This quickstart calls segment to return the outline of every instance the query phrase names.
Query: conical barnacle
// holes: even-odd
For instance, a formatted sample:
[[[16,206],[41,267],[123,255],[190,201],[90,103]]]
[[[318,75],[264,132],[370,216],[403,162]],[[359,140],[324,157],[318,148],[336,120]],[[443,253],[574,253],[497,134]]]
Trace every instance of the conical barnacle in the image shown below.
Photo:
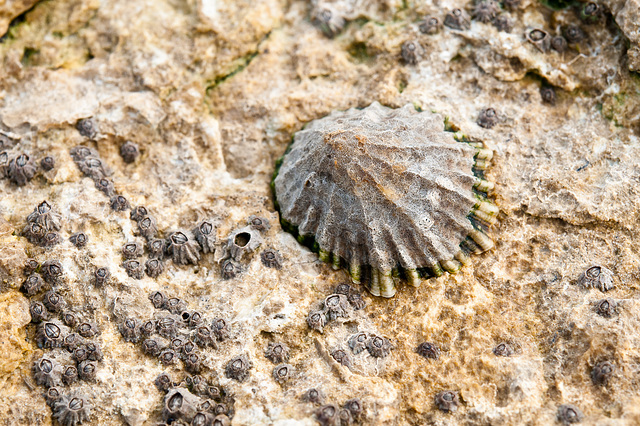
[[[61,284],[64,280],[64,275],[62,265],[59,261],[55,260],[50,260],[43,263],[40,270],[42,277],[46,282],[50,284],[55,285]]]
[[[49,171],[52,170],[55,166],[55,161],[54,157],[48,156],[45,157],[40,160],[40,164],[41,168],[45,171]]]
[[[263,232],[267,231],[270,229],[270,225],[269,221],[265,218],[259,216],[253,215],[249,217],[248,221],[248,225],[254,229],[259,230],[257,231]]]
[[[259,232],[250,226],[235,230],[228,236],[226,248],[228,254],[234,261],[241,261],[249,254],[257,249],[262,244],[263,240]]]
[[[6,151],[2,151],[1,153],[0,151],[0,179],[7,178],[9,177],[9,155]]]
[[[9,161],[8,168],[8,178],[14,183],[19,186],[25,186],[34,176],[36,171],[36,167],[33,161],[28,154],[22,153],[17,157]]]
[[[55,360],[47,357],[43,357],[34,363],[33,370],[35,380],[38,385],[42,385],[48,388],[58,386],[61,384],[62,376],[62,368]]]
[[[244,354],[237,356],[233,358],[226,364],[225,369],[225,377],[236,380],[239,382],[243,382],[248,379],[249,375],[249,371],[253,366],[253,364],[249,358]]]
[[[151,216],[146,216],[142,218],[137,222],[139,232],[147,241],[151,241],[156,235],[158,231],[157,226],[156,220]]]
[[[445,17],[444,21],[444,25],[450,28],[457,30],[465,30],[470,28],[470,19],[467,13],[464,9],[457,8],[450,11]]]
[[[121,250],[123,255],[125,259],[134,259],[141,256],[143,252],[143,248],[142,244],[137,241],[130,241],[123,246]]]
[[[372,294],[390,297],[395,294],[395,278],[403,276],[413,285],[419,285],[422,277],[439,276],[445,271],[455,273],[467,261],[469,252],[481,253],[491,248],[494,242],[483,232],[496,220],[498,209],[485,198],[494,185],[481,177],[493,154],[479,142],[457,141],[452,133],[446,131],[442,117],[428,112],[419,112],[411,105],[394,110],[375,103],[366,108],[337,112],[309,124],[304,130],[297,133],[272,182],[283,228],[297,236],[298,240],[317,251],[321,260],[331,262],[335,269],[346,265],[354,282],[365,282]]]
[[[481,0],[475,4],[473,11],[473,18],[479,21],[484,23],[488,23],[492,21],[500,10],[498,3],[494,0]]]
[[[349,347],[352,351],[356,355],[362,352],[366,349],[368,340],[369,340],[369,336],[364,332],[360,332],[353,335],[349,338],[348,343]]]
[[[30,303],[30,308],[29,310],[31,318],[31,322],[35,323],[39,323],[49,318],[49,314],[46,308],[43,303],[35,301]]]
[[[106,177],[108,174],[107,170],[106,170],[102,161],[99,157],[90,155],[76,161],[77,166],[84,175],[96,181]]]
[[[590,266],[585,272],[583,272],[578,279],[578,284],[585,288],[595,287],[604,292],[613,289],[613,272],[609,269],[600,265]]]
[[[404,62],[410,65],[415,65],[421,60],[424,53],[424,50],[418,41],[408,40],[403,43],[401,47],[401,56]]]
[[[205,221],[200,222],[197,227],[193,230],[196,240],[200,245],[204,254],[211,253],[215,253],[216,233],[215,228],[211,221],[203,220]]]
[[[346,296],[339,294],[333,294],[324,299],[324,311],[327,317],[330,321],[339,318],[344,318],[348,317],[348,310],[349,304]]]
[[[185,232],[178,231],[171,234],[167,240],[167,251],[172,257],[173,262],[177,264],[184,265],[191,263],[193,264],[197,264],[201,257],[200,252],[201,249],[197,242],[189,238]]]
[[[87,420],[90,416],[92,405],[86,397],[81,394],[75,394],[69,396],[63,395],[57,400],[53,406],[54,417],[55,417],[60,425],[65,426],[75,426],[80,424]]]
[[[268,249],[263,250],[260,255],[262,264],[269,268],[273,268],[278,270],[282,268],[282,263],[283,261],[282,256],[278,250],[270,248],[266,248]]]
[[[44,227],[48,231],[55,231],[60,230],[61,224],[60,226],[61,216],[54,211],[52,207],[47,201],[42,201],[34,210],[34,211],[27,216],[27,223],[36,223]]]
[[[338,10],[334,8],[329,4],[324,4],[315,6],[311,13],[311,20],[327,37],[332,38],[336,35],[341,32],[347,22]]]
[[[41,276],[37,273],[33,273],[22,283],[21,290],[28,296],[34,296],[42,291],[50,288],[49,284],[45,282]]]
[[[533,29],[526,32],[526,39],[536,47],[540,52],[544,53],[548,52],[551,45],[551,38],[549,34],[545,31],[540,29]]]
[[[36,343],[39,348],[44,349],[49,349],[61,347],[65,336],[68,332],[68,328],[56,320],[39,323],[36,333]]]
[[[426,34],[435,34],[440,30],[441,24],[440,20],[436,17],[432,16],[427,16],[429,17],[425,17],[424,21],[420,23],[419,28],[419,32]]]
[[[377,358],[386,357],[390,352],[393,347],[391,343],[387,338],[378,336],[372,335],[367,343],[367,349],[370,355]]]

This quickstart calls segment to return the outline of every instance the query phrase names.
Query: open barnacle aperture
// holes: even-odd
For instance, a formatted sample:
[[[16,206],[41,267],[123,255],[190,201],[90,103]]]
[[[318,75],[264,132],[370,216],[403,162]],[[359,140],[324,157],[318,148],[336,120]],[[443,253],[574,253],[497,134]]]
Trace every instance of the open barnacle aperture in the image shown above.
[[[481,253],[491,248],[494,242],[484,233],[495,220],[499,209],[486,197],[493,187],[492,183],[484,179],[484,171],[492,157],[492,152],[484,148],[482,142],[471,141],[459,133],[454,133],[439,114],[417,111],[412,104],[393,110],[376,102],[365,108],[337,112],[312,122],[296,134],[286,153],[277,163],[272,185],[283,228],[318,253],[321,260],[331,263],[335,269],[346,267],[355,283],[363,282],[374,295],[389,297],[395,295],[397,279],[402,278],[417,287],[423,278],[442,275],[444,271],[455,273],[467,262],[469,253]]]

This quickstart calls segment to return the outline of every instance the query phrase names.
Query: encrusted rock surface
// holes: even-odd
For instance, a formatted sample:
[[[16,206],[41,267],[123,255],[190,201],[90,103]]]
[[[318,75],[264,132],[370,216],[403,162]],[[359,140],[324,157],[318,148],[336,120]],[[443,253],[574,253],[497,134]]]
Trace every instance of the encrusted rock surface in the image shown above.
[[[513,28],[471,20],[468,30],[443,26],[426,35],[418,28],[427,16],[444,17],[456,7],[473,17],[472,2],[214,0],[75,0],[63,1],[0,3],[0,147],[11,159],[27,152],[37,170],[22,186],[4,176],[8,166],[0,162],[0,384],[0,423],[15,425],[52,424],[53,408],[77,394],[92,404],[87,424],[160,424],[166,395],[157,376],[169,374],[165,389],[188,387],[201,403],[211,399],[234,425],[273,424],[313,425],[331,409],[362,424],[554,424],[563,406],[577,406],[584,424],[640,424],[640,238],[636,230],[640,215],[640,78],[638,74],[638,1],[609,0],[596,23],[580,17],[581,3],[548,2],[559,10],[528,0],[499,5]],[[501,213],[490,233],[497,245],[456,274],[427,280],[418,288],[403,286],[391,300],[375,298],[356,286],[347,293],[360,294],[317,330],[309,328],[306,317],[314,310],[325,316],[323,301],[349,279],[345,272],[333,270],[281,229],[269,185],[275,165],[298,129],[334,111],[367,106],[376,101],[393,108],[409,104],[444,115],[455,129],[482,142],[495,153],[486,177],[497,184],[491,196]],[[134,240],[144,246],[141,265],[150,257],[149,244],[129,212],[112,209],[111,196],[122,196],[131,207],[145,206],[163,240],[177,230],[196,242],[192,232],[204,219],[213,223],[215,250],[198,251],[198,263],[183,265],[164,255],[162,272],[128,276],[121,247]],[[52,329],[84,331],[79,351],[45,347],[43,325],[30,323],[30,302],[41,301],[45,291],[29,298],[21,289],[26,259],[60,261],[62,276],[45,275],[68,309],[79,315],[78,325],[65,325],[60,314],[49,312]],[[48,355],[64,366],[93,366],[77,382],[46,390],[33,379],[32,363]],[[28,215],[45,199],[61,215],[60,230],[50,229],[49,244],[32,244],[23,234]],[[539,50],[525,35],[535,28],[557,37],[578,25],[587,38],[567,44],[565,52]],[[290,376],[278,383],[264,351],[275,341],[289,347]],[[613,273],[613,287],[580,285],[580,276],[595,264]],[[76,145],[88,146],[101,165],[84,174],[69,153]],[[326,5],[343,13],[343,26],[330,34],[314,17]],[[229,361],[247,359],[242,382],[224,373]],[[442,411],[435,400],[442,391],[456,394],[456,410]],[[421,46],[414,65],[402,58],[402,45],[409,40]],[[237,234],[253,216],[265,218],[272,226]],[[261,260],[262,250],[278,250],[280,268],[266,266]],[[478,125],[478,117],[488,108],[495,109],[497,120],[489,129]],[[437,346],[440,356],[424,358],[415,351],[425,341]],[[148,297],[157,290],[175,301],[156,309]],[[120,148],[130,141],[141,154],[125,163]],[[361,331],[367,336],[358,354],[349,347],[349,339]],[[123,337],[121,323],[132,317],[141,328]],[[542,100],[540,87],[555,87],[555,104]],[[87,245],[77,248],[68,239],[79,231],[87,235]],[[607,361],[614,367],[605,381],[593,370]],[[355,398],[363,404],[357,417],[343,406]],[[228,249],[228,236],[243,234],[234,244],[252,250]],[[157,358],[147,339],[157,341],[166,357]],[[51,171],[39,166],[47,155],[56,160]],[[109,278],[97,282],[93,273],[104,266]],[[306,395],[311,388],[319,390],[313,404]],[[384,351],[365,341],[376,338]],[[259,248],[246,238],[255,233]],[[190,406],[181,416],[196,415]]]

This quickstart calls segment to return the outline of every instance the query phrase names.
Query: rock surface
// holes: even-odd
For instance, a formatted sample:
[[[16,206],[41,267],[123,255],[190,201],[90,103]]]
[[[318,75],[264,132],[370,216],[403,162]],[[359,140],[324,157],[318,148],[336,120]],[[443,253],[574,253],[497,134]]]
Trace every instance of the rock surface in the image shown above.
[[[23,186],[0,178],[0,417],[6,425],[54,423],[43,387],[35,383],[31,364],[46,354],[64,366],[79,365],[65,348],[44,349],[41,326],[30,324],[29,303],[42,300],[44,292],[29,298],[21,291],[25,259],[59,260],[64,275],[51,285],[80,320],[71,328],[101,348],[102,358],[94,354],[95,378],[60,387],[65,395],[78,391],[92,400],[90,424],[155,424],[162,421],[165,393],[153,385],[162,371],[203,400],[215,398],[194,383],[194,372],[226,393],[219,398],[233,424],[315,424],[316,405],[302,399],[309,388],[321,389],[325,403],[339,406],[356,397],[363,403],[360,424],[554,424],[560,405],[573,404],[583,412],[583,424],[640,424],[640,238],[635,230],[640,216],[640,79],[638,75],[638,1],[607,1],[597,23],[580,20],[581,4],[523,1],[514,8],[499,7],[512,24],[510,33],[472,19],[469,29],[440,28],[436,34],[421,34],[419,24],[429,14],[441,20],[455,6],[472,12],[472,3],[375,1],[193,0],[75,0],[40,2],[16,21],[34,2],[0,3],[0,150],[12,158],[25,151],[36,164],[36,175]],[[482,141],[496,153],[486,176],[497,185],[492,197],[502,213],[490,233],[497,246],[455,274],[427,280],[417,289],[403,285],[392,300],[376,299],[357,287],[366,306],[344,302],[320,332],[308,327],[308,313],[325,309],[323,300],[349,279],[343,271],[334,271],[281,229],[269,186],[275,163],[296,133],[308,122],[337,110],[366,106],[375,101],[395,108],[410,103],[443,114],[456,129]],[[203,254],[196,265],[179,265],[166,256],[159,277],[132,278],[123,266],[122,246],[131,241],[146,243],[129,211],[113,211],[109,198],[80,169],[69,153],[77,144],[93,148],[104,165],[101,172],[132,207],[144,205],[156,221],[160,238],[180,229],[188,235],[202,220],[210,220],[215,233],[215,252]],[[209,342],[190,321],[158,331],[165,336],[175,333],[197,341],[198,366],[185,357],[169,365],[144,351],[143,341],[126,341],[119,327],[128,318],[163,320],[174,314],[154,307],[148,296],[157,290],[180,300],[176,314],[199,312],[213,335]],[[29,243],[23,235],[27,217],[45,199],[62,217],[59,243],[47,248]],[[569,44],[564,52],[541,52],[524,35],[539,28],[554,36],[567,33],[568,26],[578,26],[587,37]],[[273,377],[275,364],[263,355],[270,342],[283,342],[290,350],[291,377],[278,383]],[[613,290],[577,285],[580,275],[595,264],[613,271]],[[343,14],[344,25],[329,39],[314,17],[326,3]],[[421,44],[421,57],[413,66],[402,60],[401,47],[407,40]],[[442,391],[456,392],[458,408],[444,413],[433,400]],[[608,360],[616,369],[606,383],[592,381],[592,367]],[[479,113],[489,106],[497,110],[499,122],[489,130],[477,125]],[[138,145],[141,155],[132,163],[124,162],[119,150],[127,140]],[[282,257],[282,268],[265,266],[260,253],[275,248]],[[415,349],[425,341],[440,348],[438,359],[420,357]],[[364,331],[370,342],[356,355],[349,346],[350,337]],[[245,355],[247,374],[227,374],[229,361]],[[75,128],[78,120],[91,118],[96,136],[84,136]],[[242,233],[252,215],[266,219],[270,225]],[[81,230],[89,238],[85,247],[73,246],[68,237]],[[43,157],[54,156],[56,166],[47,172],[38,165]],[[542,100],[541,86],[555,88],[554,103]],[[99,285],[93,272],[108,267],[110,278]],[[150,335],[168,349],[173,342],[155,332]],[[225,320],[228,329],[216,329],[214,318]],[[151,254],[147,248],[137,260],[144,264]]]

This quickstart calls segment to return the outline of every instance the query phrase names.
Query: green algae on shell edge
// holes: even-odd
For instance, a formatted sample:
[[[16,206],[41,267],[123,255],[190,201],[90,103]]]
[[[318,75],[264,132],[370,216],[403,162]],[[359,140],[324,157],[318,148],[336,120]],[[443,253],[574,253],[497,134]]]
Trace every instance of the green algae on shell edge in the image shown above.
[[[493,247],[493,242],[484,232],[497,220],[498,208],[486,197],[494,184],[484,179],[484,172],[493,156],[480,141],[471,140],[462,134],[447,131],[444,120],[439,114],[417,111],[412,104],[394,110],[375,102],[366,108],[335,112],[326,117],[311,122],[302,130],[296,133],[282,158],[278,160],[271,184],[283,228],[295,236],[298,241],[318,253],[320,259],[331,264],[334,269],[346,268],[355,283],[364,283],[372,294],[387,297],[395,295],[397,280],[402,279],[417,287],[424,278],[457,272],[468,260],[471,253],[481,253]]]

